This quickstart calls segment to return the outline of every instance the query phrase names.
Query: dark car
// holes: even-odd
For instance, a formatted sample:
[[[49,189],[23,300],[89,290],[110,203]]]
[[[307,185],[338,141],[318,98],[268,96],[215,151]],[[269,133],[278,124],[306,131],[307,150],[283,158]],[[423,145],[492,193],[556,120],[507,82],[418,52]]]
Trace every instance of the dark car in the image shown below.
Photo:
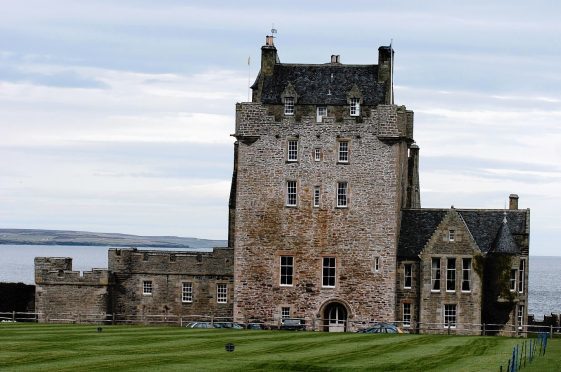
[[[363,329],[358,330],[357,333],[376,333],[374,334],[383,333],[403,333],[403,331],[398,327],[390,323],[376,323],[371,326]]]
[[[285,318],[286,319],[282,319],[282,320],[280,328],[282,330],[292,330],[299,331],[306,330],[306,327],[304,319]]]

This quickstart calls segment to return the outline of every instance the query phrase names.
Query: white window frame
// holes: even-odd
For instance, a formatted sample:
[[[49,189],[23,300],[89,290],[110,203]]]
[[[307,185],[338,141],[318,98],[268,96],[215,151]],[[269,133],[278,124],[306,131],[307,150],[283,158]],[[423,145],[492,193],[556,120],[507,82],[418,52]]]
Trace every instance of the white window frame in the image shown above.
[[[143,283],[143,295],[152,295],[153,293],[153,281],[149,280],[144,280]]]
[[[456,237],[456,233],[455,229],[452,229],[448,230],[448,241],[450,242],[454,242]]]
[[[360,98],[350,98],[350,116],[360,116]]]
[[[456,261],[457,261],[455,257],[448,257],[446,261],[446,292],[455,292],[456,290]]]
[[[470,258],[462,258],[462,276],[461,291],[465,293],[471,292],[471,279],[472,263],[472,259]],[[465,285],[467,282],[467,289],[465,289]]]
[[[321,194],[321,190],[320,186],[315,186],[313,192],[313,207],[315,208],[319,208],[320,206]]]
[[[217,283],[216,287],[217,299],[217,303],[219,303],[223,304],[228,302],[228,288],[226,283]]]
[[[379,258],[378,256],[374,258],[374,270],[375,272],[379,272],[380,268],[380,256]]]
[[[336,275],[337,271],[336,266],[336,257],[332,256],[322,257],[322,288],[332,288],[336,287]]]
[[[281,319],[291,318],[290,317],[290,307],[283,306],[282,308],[281,306]]]
[[[525,259],[520,259],[519,269],[518,276],[519,274],[518,281],[518,292],[520,293],[524,293],[525,281],[526,261]]]
[[[350,142],[345,140],[343,141],[338,141],[338,163],[348,163],[349,161],[349,156]]]
[[[441,290],[441,261],[440,257],[433,257],[431,260],[431,292],[440,292]]]
[[[316,162],[320,162],[321,160],[321,149],[319,148],[314,148],[314,161]]]
[[[337,185],[337,197],[336,204],[338,208],[347,208],[348,206],[348,182],[344,181],[342,182],[338,182]]]
[[[405,263],[404,266],[404,289],[411,289],[412,287],[412,278],[413,280],[412,273],[412,264],[410,263]],[[409,279],[409,284],[408,282]]]
[[[294,115],[295,107],[294,97],[285,97],[284,100],[284,115],[289,116],[290,116]]]
[[[405,328],[409,328],[411,325],[411,303],[403,303],[403,309],[402,326]]]
[[[317,123],[321,123],[322,122],[324,117],[327,117],[327,106],[317,106],[316,115],[316,121]]]
[[[182,285],[182,294],[181,299],[183,303],[192,303],[193,301],[193,283],[191,282],[183,282]]]
[[[287,161],[290,162],[297,162],[298,160],[298,140],[294,139],[289,139],[287,142]]]
[[[517,315],[518,329],[521,330],[523,329],[524,323],[524,305],[518,305],[517,311]]]
[[[510,282],[509,285],[510,292],[515,292],[517,288],[517,269],[512,269],[511,267],[509,282]]]
[[[457,305],[455,304],[444,304],[443,315],[443,320],[444,328],[456,328],[457,322]]]
[[[297,181],[293,180],[288,180],[286,183],[286,206],[292,207],[296,207],[297,205],[298,198],[297,197]]]
[[[289,287],[293,286],[294,280],[294,256],[280,256],[280,272],[279,282],[280,286],[284,286]]]

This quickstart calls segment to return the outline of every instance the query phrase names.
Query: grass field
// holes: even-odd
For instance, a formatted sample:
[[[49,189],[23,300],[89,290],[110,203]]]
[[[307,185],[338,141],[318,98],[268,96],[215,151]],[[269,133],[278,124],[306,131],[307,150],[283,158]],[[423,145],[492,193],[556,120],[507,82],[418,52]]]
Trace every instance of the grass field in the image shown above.
[[[207,330],[186,329],[174,327],[106,326],[98,333],[95,326],[73,325],[26,324],[0,324],[0,370],[19,371],[147,370],[220,371],[282,370],[305,371],[336,370],[425,371],[433,370],[468,371],[498,371],[502,363],[504,371],[514,344],[525,342],[519,339],[496,337],[416,335],[388,335],[271,331]],[[550,340],[546,355],[537,358],[522,370],[533,371],[561,371],[561,339]],[[235,352],[227,352],[224,346],[232,342],[235,346]]]

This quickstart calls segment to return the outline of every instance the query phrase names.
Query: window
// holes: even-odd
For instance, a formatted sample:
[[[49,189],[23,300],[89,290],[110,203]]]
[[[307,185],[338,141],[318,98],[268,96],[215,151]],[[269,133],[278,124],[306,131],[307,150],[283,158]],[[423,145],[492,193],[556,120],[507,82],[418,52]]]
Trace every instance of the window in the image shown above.
[[[412,287],[412,264],[404,264],[404,288],[409,289]]]
[[[287,181],[287,200],[286,205],[289,206],[296,206],[297,204],[297,186],[296,181]]]
[[[285,97],[284,102],[284,114],[287,115],[294,115],[294,97]]]
[[[187,303],[188,303],[192,302],[193,298],[192,294],[193,294],[192,288],[192,283],[188,282],[184,282],[183,284],[182,282],[182,302]]]
[[[337,207],[347,207],[348,205],[348,197],[347,193],[348,189],[348,183],[346,182],[338,182],[337,187]]]
[[[349,159],[349,142],[347,141],[339,141],[338,144],[338,162],[343,163],[348,163]]]
[[[451,328],[456,328],[456,304],[445,304],[444,307],[444,327],[446,328],[450,327]]]
[[[440,280],[441,276],[440,267],[440,258],[432,258],[431,282],[431,290],[434,291],[440,291]]]
[[[320,186],[315,186],[314,188],[313,203],[313,207],[320,207]]]
[[[298,161],[298,141],[296,140],[288,140],[287,147],[287,161],[291,162],[295,162]]]
[[[411,323],[411,304],[409,303],[404,303],[403,306],[403,324],[402,322],[403,327],[410,327]]]
[[[318,106],[317,109],[317,113],[316,120],[319,124],[320,123],[324,120],[322,119],[327,116],[327,107],[325,106]]]
[[[222,283],[218,283],[220,284],[217,284],[217,303],[227,303],[227,284]]]
[[[379,257],[375,257],[374,262],[374,271],[377,272],[379,271],[380,267],[380,261]]]
[[[462,258],[462,285],[461,290],[464,292],[470,292],[471,290],[471,268],[472,262],[471,258]]]
[[[153,291],[153,285],[152,281],[143,281],[143,294],[146,295],[152,295]]]
[[[281,319],[290,318],[290,307],[282,307],[281,310]]]
[[[524,292],[525,280],[525,261],[526,260],[522,259],[520,261],[518,277],[518,291],[519,293],[523,293]]]
[[[517,311],[517,315],[518,325],[519,329],[522,329],[524,324],[524,305],[519,305]]]
[[[448,258],[447,260],[446,277],[446,291],[452,292],[456,290],[456,259],[454,258]]]
[[[455,230],[451,229],[448,232],[448,241],[453,242],[455,241]]]
[[[321,161],[321,149],[319,148],[315,148],[314,151],[314,161],[318,162]]]
[[[360,99],[358,98],[351,98],[350,101],[350,115],[353,116],[359,116],[360,114]]]
[[[336,281],[336,257],[323,257],[323,267],[322,278],[323,276],[322,285],[324,287],[335,287]]]
[[[292,286],[293,284],[294,259],[292,256],[280,256],[280,286]]]
[[[511,269],[510,276],[510,291],[512,292],[516,291],[516,274],[517,270],[515,269]]]

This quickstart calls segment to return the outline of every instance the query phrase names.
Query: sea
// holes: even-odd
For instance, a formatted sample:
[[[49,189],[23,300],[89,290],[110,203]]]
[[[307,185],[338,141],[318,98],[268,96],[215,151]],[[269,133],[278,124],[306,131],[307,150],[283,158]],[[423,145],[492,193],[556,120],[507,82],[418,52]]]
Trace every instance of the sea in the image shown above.
[[[88,271],[94,268],[107,268],[107,252],[109,247],[103,246],[59,246],[37,245],[0,245],[0,282],[22,282],[28,284],[34,284],[34,258],[39,256],[56,257],[73,257],[73,270],[80,271]],[[561,256],[530,256],[529,263],[529,296],[528,313],[534,315],[537,320],[542,320],[544,315],[548,315],[552,313],[561,313]],[[167,248],[152,248],[148,249],[177,250],[187,250],[184,248],[179,249]],[[193,249],[191,250],[208,251],[208,249]]]

